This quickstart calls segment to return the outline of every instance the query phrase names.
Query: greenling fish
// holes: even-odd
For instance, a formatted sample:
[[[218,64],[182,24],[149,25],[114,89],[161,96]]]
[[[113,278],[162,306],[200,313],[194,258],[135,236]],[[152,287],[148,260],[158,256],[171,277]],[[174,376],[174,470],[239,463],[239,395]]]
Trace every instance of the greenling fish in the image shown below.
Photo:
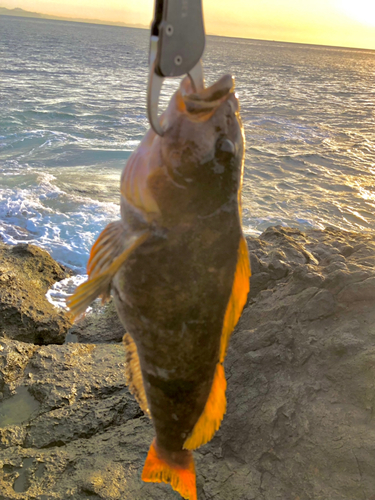
[[[196,479],[192,450],[208,442],[219,428],[226,410],[224,361],[230,336],[240,316],[248,296],[250,271],[248,252],[241,225],[240,196],[243,172],[244,143],[238,103],[232,77],[227,75],[201,93],[193,93],[189,79],[184,79],[161,119],[165,133],[161,138],[150,129],[125,166],[121,180],[121,220],[111,223],[105,228],[92,248],[88,265],[88,281],[78,287],[74,295],[69,298],[68,305],[75,316],[80,315],[97,296],[107,299],[112,291],[118,313],[127,331],[125,336],[127,380],[130,388],[144,412],[152,418],[156,436],[150,448],[142,474],[143,481],[168,483],[186,499],[197,500]]]

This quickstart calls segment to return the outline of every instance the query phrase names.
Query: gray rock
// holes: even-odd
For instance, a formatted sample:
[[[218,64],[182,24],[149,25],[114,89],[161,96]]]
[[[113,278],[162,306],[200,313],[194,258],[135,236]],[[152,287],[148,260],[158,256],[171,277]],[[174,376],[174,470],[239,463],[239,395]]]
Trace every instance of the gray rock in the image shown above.
[[[268,229],[259,239],[248,239],[253,267],[251,282],[253,292],[231,340],[225,365],[227,378],[227,413],[220,429],[212,441],[195,452],[198,500],[371,500],[375,491],[375,435],[374,408],[375,348],[374,268],[371,264],[375,249],[375,237],[334,230],[301,232],[293,229],[277,227]],[[124,381],[124,358],[121,344],[113,343],[121,337],[101,336],[92,322],[76,344],[40,346],[4,339],[0,343],[0,380],[3,399],[0,405],[0,499],[47,500],[89,499],[168,500],[181,498],[165,485],[141,483],[140,474],[153,434],[152,426],[127,391]],[[104,323],[113,324],[108,311]]]
[[[332,315],[336,310],[337,305],[332,293],[327,290],[320,290],[312,297],[304,309],[304,314],[302,317],[307,319],[311,321],[314,320]]]
[[[64,343],[65,335],[71,323],[64,311],[58,310],[51,305],[45,297],[45,293],[52,284],[67,277],[70,273],[53,260],[47,252],[33,245],[21,244],[14,246],[10,246],[0,243],[0,335],[26,342],[42,345],[53,343],[60,344]]]
[[[375,299],[375,276],[369,278],[362,281],[353,283],[348,285],[341,291],[339,295],[339,299],[343,302],[371,301],[373,304]]]
[[[98,306],[94,303],[92,312],[77,320],[73,326],[69,331],[69,337],[76,342],[83,343],[112,343],[121,342],[125,332],[124,328],[117,315],[115,309],[114,302],[111,300],[103,306]]]

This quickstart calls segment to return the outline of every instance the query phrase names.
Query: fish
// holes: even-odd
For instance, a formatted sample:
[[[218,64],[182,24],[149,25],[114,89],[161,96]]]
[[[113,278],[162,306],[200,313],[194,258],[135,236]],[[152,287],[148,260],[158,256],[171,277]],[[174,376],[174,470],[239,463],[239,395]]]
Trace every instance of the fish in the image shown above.
[[[142,481],[167,483],[185,499],[197,500],[195,466],[192,451],[209,442],[220,426],[226,410],[226,385],[224,362],[230,337],[240,317],[249,293],[250,263],[241,221],[241,192],[244,164],[244,136],[233,76],[224,74],[217,82],[198,93],[194,92],[189,78],[184,78],[161,117],[164,134],[161,138],[151,128],[125,164],[120,183],[120,203],[121,219],[111,223],[102,231],[92,248],[87,266],[88,280],[79,286],[67,302],[73,316],[81,315],[98,295],[105,301],[112,295],[119,316],[126,330],[123,341],[126,351],[126,377],[128,385],[144,413],[151,418],[155,433],[142,472]]]

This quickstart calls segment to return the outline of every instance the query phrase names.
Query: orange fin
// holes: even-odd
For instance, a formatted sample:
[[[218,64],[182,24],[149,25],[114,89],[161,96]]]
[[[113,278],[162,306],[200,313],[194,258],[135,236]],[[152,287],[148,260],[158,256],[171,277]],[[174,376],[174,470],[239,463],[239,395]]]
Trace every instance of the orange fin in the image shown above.
[[[222,420],[226,411],[226,398],[225,394],[226,388],[226,382],[224,368],[222,364],[218,363],[216,368],[212,385],[204,410],[196,423],[190,435],[184,443],[184,448],[190,450],[195,449],[205,444],[211,440],[215,433],[219,428]]]
[[[158,483],[163,482],[168,484],[186,500],[197,500],[196,485],[196,479],[194,462],[192,454],[185,451],[176,453],[184,453],[185,457],[184,464],[182,465],[167,459],[172,457],[165,452],[166,457],[162,457],[156,448],[155,439],[150,447],[144,466],[142,474],[142,480],[146,482],[153,482]]]
[[[93,279],[89,280],[78,286],[74,294],[66,299],[66,303],[70,310],[73,319],[86,311],[87,307],[99,296],[101,296],[104,303],[109,298],[110,294],[110,287],[111,277],[107,274],[103,275],[100,275]]]
[[[78,286],[74,294],[68,298],[66,302],[74,318],[83,313],[93,300],[99,296],[105,301],[110,295],[110,287],[112,279],[132,252],[149,237],[150,233],[147,230],[139,233],[128,234],[125,227],[121,221],[117,221],[108,225],[102,232],[92,248],[87,268],[89,276],[88,281]]]
[[[103,273],[110,265],[115,257],[116,257],[123,252],[125,243],[128,238],[128,232],[124,224],[119,220],[107,225],[101,233],[92,247],[87,265],[87,273],[91,279],[97,275]]]
[[[250,288],[250,278],[251,274],[249,258],[247,244],[245,238],[242,236],[240,241],[237,264],[231,293],[224,318],[221,338],[219,362],[223,363],[225,358],[230,337],[241,315],[243,309],[245,305]]]
[[[134,396],[143,412],[151,419],[150,409],[149,411],[145,390],[144,387],[142,374],[136,345],[130,334],[126,333],[123,338],[123,343],[125,347],[126,354],[125,361],[126,363],[125,372],[127,383],[130,391]]]

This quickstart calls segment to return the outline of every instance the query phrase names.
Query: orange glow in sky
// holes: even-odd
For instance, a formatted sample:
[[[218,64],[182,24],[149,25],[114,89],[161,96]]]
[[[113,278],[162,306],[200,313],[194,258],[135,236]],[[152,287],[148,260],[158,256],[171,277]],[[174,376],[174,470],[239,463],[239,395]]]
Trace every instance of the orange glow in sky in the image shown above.
[[[375,49],[375,0],[203,0],[206,33],[228,36],[272,40]],[[139,24],[146,26],[150,24],[153,13],[154,0],[66,0],[62,1],[46,0],[0,0],[0,6],[10,8],[18,7],[29,11],[74,18],[97,19],[114,22],[122,22],[130,25]]]

